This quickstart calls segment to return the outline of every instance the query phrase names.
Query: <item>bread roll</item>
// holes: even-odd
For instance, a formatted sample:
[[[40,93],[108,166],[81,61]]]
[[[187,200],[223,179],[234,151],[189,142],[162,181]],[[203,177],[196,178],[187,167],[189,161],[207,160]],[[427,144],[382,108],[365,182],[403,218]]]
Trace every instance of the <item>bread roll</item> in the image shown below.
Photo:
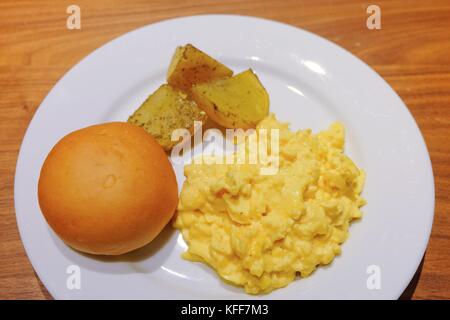
[[[113,122],[88,127],[68,134],[55,145],[47,157],[42,167],[38,185],[38,197],[42,213],[50,226],[61,239],[70,246],[86,253],[106,255],[119,255],[141,247],[153,240],[170,220],[176,208],[178,200],[178,190],[174,171],[163,149],[152,137],[141,128],[123,122]]]

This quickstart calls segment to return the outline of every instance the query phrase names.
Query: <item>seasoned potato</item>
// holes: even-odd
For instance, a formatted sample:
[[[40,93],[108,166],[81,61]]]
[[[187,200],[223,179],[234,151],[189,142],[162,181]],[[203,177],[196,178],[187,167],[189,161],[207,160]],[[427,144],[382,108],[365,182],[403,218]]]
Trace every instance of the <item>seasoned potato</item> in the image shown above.
[[[178,47],[175,52],[169,67],[167,75],[167,82],[175,88],[186,91],[191,88],[193,84],[203,83],[218,79],[232,76],[233,71],[227,67],[193,46],[190,44],[185,45],[187,46]]]
[[[188,98],[186,94],[171,87],[170,85],[164,84],[157,89],[153,94],[149,96],[141,106],[129,117],[128,122],[135,125],[142,127],[155,138],[166,151],[170,150],[179,141],[171,141],[171,135],[174,130],[180,128],[185,128],[193,131],[194,127],[194,121],[200,121],[205,122],[207,117],[206,113],[198,107],[196,103]]]
[[[212,120],[225,127],[230,128],[252,128],[269,113],[269,97],[267,92],[251,69],[249,69],[231,78],[219,80],[209,83],[194,85],[191,91],[191,97],[208,115]]]

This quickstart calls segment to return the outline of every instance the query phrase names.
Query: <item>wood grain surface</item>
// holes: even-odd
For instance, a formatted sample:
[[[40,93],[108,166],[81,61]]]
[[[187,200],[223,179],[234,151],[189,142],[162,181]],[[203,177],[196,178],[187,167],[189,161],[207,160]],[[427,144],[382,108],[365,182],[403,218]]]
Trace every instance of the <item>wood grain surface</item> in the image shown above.
[[[16,224],[13,198],[15,164],[22,139],[29,122],[44,97],[65,72],[90,52],[123,33],[148,24],[168,18],[207,13],[229,13],[263,17],[295,25],[327,38],[348,50],[366,62],[384,78],[402,98],[420,126],[430,152],[435,177],[436,203],[433,231],[424,260],[409,288],[405,292],[402,298],[429,299],[450,299],[450,229],[449,224],[450,196],[450,1],[375,1],[381,8],[382,30],[367,30],[366,23],[368,2],[362,1],[232,0],[226,1],[186,0],[182,1],[118,0],[29,1],[1,0],[0,5],[0,294],[0,299],[52,299],[35,274],[23,248]],[[66,25],[66,9],[71,3],[81,7],[81,30],[67,30]]]

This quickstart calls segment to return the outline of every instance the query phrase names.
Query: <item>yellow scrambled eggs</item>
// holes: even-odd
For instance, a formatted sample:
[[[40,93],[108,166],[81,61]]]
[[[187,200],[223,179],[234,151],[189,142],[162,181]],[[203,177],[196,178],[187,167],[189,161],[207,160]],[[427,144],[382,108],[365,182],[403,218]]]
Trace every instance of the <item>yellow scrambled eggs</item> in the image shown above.
[[[266,293],[289,284],[296,276],[307,277],[320,265],[328,265],[341,251],[340,245],[347,239],[350,221],[361,217],[360,207],[366,203],[360,196],[366,175],[343,153],[344,141],[344,126],[339,123],[332,124],[329,129],[313,135],[311,130],[290,131],[287,124],[278,122],[272,114],[258,124],[256,135],[259,129],[279,129],[279,171],[274,175],[260,175],[259,164],[190,164],[185,167],[186,180],[183,186],[174,227],[179,228],[189,248],[183,255],[187,260],[208,263],[226,282],[245,287],[246,292],[253,294]]]

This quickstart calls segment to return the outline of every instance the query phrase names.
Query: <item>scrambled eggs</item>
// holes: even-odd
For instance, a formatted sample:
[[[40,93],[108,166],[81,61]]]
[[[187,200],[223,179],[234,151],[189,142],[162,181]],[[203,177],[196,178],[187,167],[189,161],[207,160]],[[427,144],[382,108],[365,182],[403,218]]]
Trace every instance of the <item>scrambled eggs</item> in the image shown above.
[[[296,276],[307,277],[320,265],[328,265],[341,251],[340,245],[346,240],[350,221],[361,217],[360,207],[366,203],[360,196],[365,175],[343,152],[344,142],[344,126],[339,123],[332,124],[328,130],[313,135],[310,129],[294,132],[290,131],[287,124],[279,123],[272,114],[258,124],[257,129],[279,129],[279,171],[274,175],[259,175],[259,164],[190,164],[185,167],[186,180],[183,186],[174,226],[180,230],[189,248],[183,255],[185,259],[207,263],[227,282],[244,287],[246,292],[253,294],[266,293],[289,284]]]

